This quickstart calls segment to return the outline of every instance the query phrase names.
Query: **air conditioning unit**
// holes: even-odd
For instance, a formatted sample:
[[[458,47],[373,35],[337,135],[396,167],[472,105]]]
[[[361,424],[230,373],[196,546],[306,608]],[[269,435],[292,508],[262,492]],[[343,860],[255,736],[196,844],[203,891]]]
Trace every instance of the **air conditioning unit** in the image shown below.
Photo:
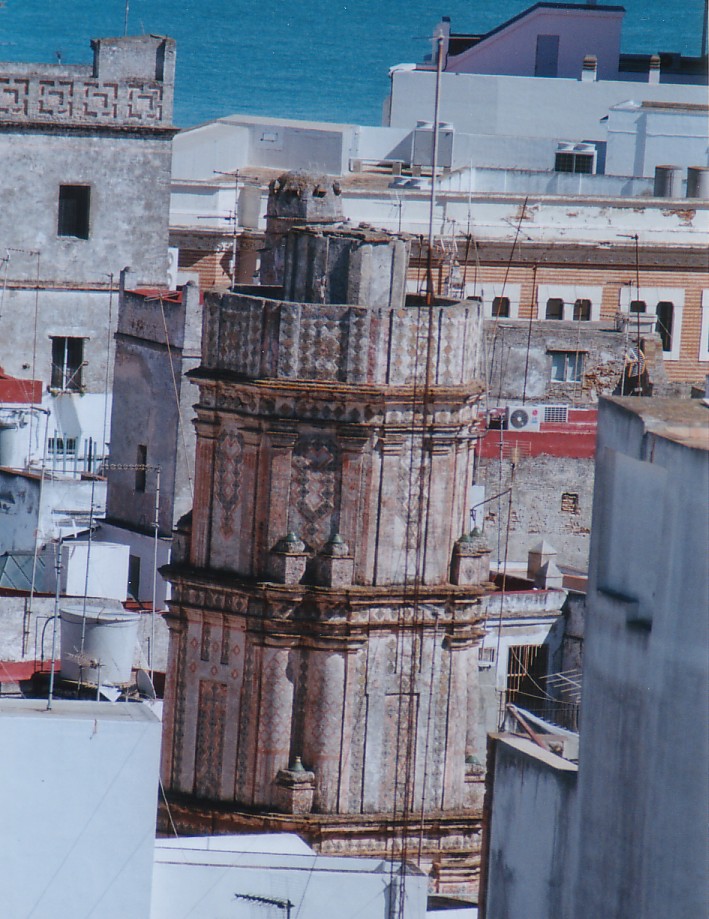
[[[539,405],[516,403],[512,403],[507,406],[507,430],[520,432],[535,431],[539,431],[541,422],[543,417],[543,413]]]

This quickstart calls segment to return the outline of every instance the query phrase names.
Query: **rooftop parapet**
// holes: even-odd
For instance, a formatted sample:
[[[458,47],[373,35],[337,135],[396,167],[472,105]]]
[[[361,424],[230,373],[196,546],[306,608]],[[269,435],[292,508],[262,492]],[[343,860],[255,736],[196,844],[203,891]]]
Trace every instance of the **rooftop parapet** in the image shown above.
[[[202,350],[202,370],[232,373],[254,379],[307,380],[362,385],[397,386],[422,385],[425,377],[427,347],[426,316],[430,315],[434,331],[435,350],[432,357],[431,382],[434,386],[464,386],[481,381],[481,310],[479,302],[469,301],[449,305],[426,307],[406,306],[402,308],[300,303],[272,300],[234,292],[229,294],[208,293],[205,298]]]
[[[205,301],[202,353],[203,369],[258,379],[303,380],[377,386],[409,386],[464,387],[481,380],[482,311],[479,302],[437,299],[431,307],[405,294],[408,242],[401,237],[367,227],[321,226],[295,228],[289,233],[285,269],[285,300],[273,299],[272,287],[266,296],[256,295],[257,288],[236,289],[228,294],[208,294]]]
[[[175,43],[173,39],[151,35],[96,39],[91,42],[94,53],[94,66],[0,62],[0,124],[45,124],[70,126],[164,128],[171,126],[173,107],[175,60]]]

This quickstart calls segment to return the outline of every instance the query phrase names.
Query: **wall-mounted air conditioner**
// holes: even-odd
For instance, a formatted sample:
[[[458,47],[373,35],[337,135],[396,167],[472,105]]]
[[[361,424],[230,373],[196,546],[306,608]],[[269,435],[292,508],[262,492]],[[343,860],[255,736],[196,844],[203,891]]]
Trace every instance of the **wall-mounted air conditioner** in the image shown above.
[[[540,406],[527,403],[510,403],[507,407],[506,420],[507,422],[506,426],[508,431],[539,431],[541,422],[543,417],[543,412]]]

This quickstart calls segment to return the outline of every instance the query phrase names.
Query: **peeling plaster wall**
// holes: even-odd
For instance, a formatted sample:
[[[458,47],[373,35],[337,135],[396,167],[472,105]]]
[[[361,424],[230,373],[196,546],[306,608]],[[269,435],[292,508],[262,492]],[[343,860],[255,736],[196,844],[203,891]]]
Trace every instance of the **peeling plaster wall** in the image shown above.
[[[543,455],[531,457],[519,457],[515,467],[513,484],[511,458],[483,460],[479,484],[484,484],[486,495],[493,496],[513,485],[512,508],[507,555],[509,561],[525,563],[529,549],[542,538],[551,543],[558,552],[557,563],[586,570],[588,562],[594,479],[594,459]],[[500,500],[485,505],[483,522],[484,534],[493,551],[493,558],[504,558],[507,531],[508,499],[507,494]],[[569,493],[578,495],[578,507],[575,513],[562,510],[562,496]]]

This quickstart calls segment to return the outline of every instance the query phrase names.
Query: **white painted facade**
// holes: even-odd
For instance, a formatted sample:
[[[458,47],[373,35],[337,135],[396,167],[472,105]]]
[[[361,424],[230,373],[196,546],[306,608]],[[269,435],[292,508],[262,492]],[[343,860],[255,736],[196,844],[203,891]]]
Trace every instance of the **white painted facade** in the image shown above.
[[[67,917],[81,915],[89,919],[138,919],[149,916],[151,892],[161,724],[147,706],[136,703],[116,704],[55,700],[49,712],[46,700],[4,700],[0,700],[0,746],[10,754],[0,757],[0,850],[0,896],[3,916],[27,919],[43,916]]]
[[[320,856],[296,837],[285,834],[155,840],[161,722],[149,704],[53,700],[50,710],[46,700],[4,699],[0,701],[0,745],[12,754],[0,757],[0,848],[0,893],[3,916],[26,919],[43,916],[81,916],[90,919],[214,919],[221,916],[262,917],[270,914],[315,919],[333,915],[347,919],[395,914],[405,919],[425,919],[428,877],[410,865],[403,879],[400,866],[376,859]]]
[[[340,919],[396,915],[406,919],[424,919],[426,913],[427,877],[417,869],[410,866],[403,882],[398,867],[377,859],[318,855],[298,838],[280,834],[272,836],[188,838],[156,841],[151,919],[174,919],[179,916],[202,919],[234,915],[248,919],[262,919],[266,916],[297,916],[301,919],[319,919],[335,915]]]

